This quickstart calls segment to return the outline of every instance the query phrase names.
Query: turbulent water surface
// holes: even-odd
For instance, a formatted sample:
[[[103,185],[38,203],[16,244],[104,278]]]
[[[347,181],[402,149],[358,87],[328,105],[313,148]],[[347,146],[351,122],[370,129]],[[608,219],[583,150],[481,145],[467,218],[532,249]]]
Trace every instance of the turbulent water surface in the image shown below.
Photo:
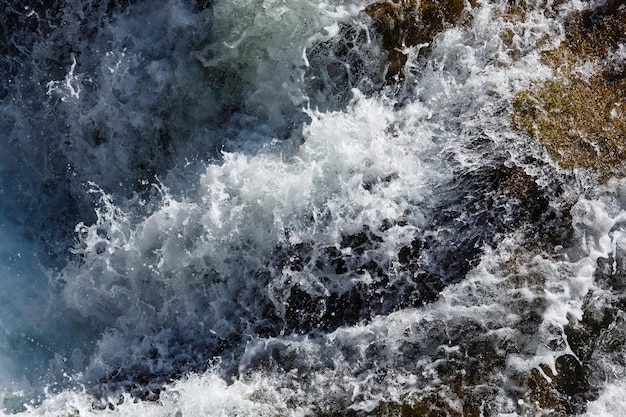
[[[554,76],[541,54],[565,40],[569,15],[603,6],[604,1],[552,0],[457,2],[463,10],[454,22],[445,22],[424,42],[406,42],[390,49],[390,36],[367,0],[196,0],[26,1],[3,0],[0,5],[0,402],[4,414],[55,416],[102,415],[195,416],[624,415],[626,379],[626,182],[618,176],[608,178],[588,169],[562,169],[538,142],[511,122],[515,94]],[[452,2],[421,2],[423,10]],[[409,21],[417,17],[397,12],[394,19]],[[578,71],[597,71],[591,63]]]

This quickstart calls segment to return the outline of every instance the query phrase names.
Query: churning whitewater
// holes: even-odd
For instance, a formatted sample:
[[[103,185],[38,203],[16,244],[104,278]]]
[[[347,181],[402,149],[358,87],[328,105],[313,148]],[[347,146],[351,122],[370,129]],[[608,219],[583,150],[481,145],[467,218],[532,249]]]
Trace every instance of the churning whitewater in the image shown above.
[[[589,16],[591,23],[625,15],[618,2],[595,0],[372,1],[368,0],[198,0],[26,1],[2,0],[0,10],[0,405],[4,414],[51,416],[454,416],[623,415],[626,409],[622,393],[626,384],[626,178],[562,162],[552,152],[541,123],[551,114],[538,108],[542,93],[524,93],[556,76],[545,56],[572,36],[573,16]],[[579,77],[593,77],[603,70],[591,60],[566,67]],[[623,73],[625,44],[620,43],[606,58]],[[601,159],[605,141],[587,146]],[[624,117],[617,102],[610,117]]]

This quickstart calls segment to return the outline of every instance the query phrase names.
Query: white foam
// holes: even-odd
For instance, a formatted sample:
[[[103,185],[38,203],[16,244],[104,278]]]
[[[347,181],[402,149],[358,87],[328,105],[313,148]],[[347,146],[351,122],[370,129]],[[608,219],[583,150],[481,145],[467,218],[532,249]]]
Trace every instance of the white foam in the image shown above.
[[[158,402],[137,402],[128,396],[124,396],[104,405],[103,409],[93,407],[91,396],[84,393],[67,391],[47,400],[37,407],[27,406],[27,410],[19,415],[42,416],[78,415],[83,416],[115,415],[125,415],[158,417],[164,416],[215,417],[231,417],[243,415],[265,416],[286,415],[286,406],[270,386],[259,381],[250,384],[242,382],[227,383],[216,375],[209,373],[202,376],[190,375],[170,386],[164,390]],[[288,415],[296,417],[305,415],[304,410],[299,411],[292,410]]]
[[[584,415],[584,417],[615,417],[622,416],[626,407],[626,401],[624,398],[624,390],[626,387],[626,381],[622,380],[608,384],[605,386],[600,398],[589,403],[587,411]]]

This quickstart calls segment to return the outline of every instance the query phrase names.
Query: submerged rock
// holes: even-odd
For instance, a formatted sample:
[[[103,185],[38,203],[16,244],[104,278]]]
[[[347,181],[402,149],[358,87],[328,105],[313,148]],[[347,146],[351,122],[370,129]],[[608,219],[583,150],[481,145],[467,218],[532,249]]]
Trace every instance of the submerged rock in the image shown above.
[[[312,107],[316,108],[321,111],[332,111],[345,108],[348,102],[354,98],[352,90],[357,89],[365,95],[370,95],[382,87],[385,61],[384,51],[380,49],[378,36],[360,22],[345,22],[339,24],[339,29],[336,36],[313,45],[307,52],[308,65],[304,82],[304,89]]]

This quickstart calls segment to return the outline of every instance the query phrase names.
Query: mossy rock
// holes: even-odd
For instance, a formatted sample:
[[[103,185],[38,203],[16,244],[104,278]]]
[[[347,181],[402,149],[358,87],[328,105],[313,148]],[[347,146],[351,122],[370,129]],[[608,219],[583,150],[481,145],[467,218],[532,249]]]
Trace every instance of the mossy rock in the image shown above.
[[[566,21],[566,28],[565,39],[556,49],[545,52],[543,57],[545,62],[563,72],[567,72],[580,63],[595,61],[601,62],[607,60],[613,51],[617,50],[626,40],[626,6],[621,1],[609,0],[603,5],[595,9],[582,11],[574,14]],[[616,78],[623,79],[624,72],[621,68],[613,77],[610,73],[617,69],[612,66],[606,68],[607,71],[603,74],[605,78]]]
[[[385,76],[388,82],[399,81],[403,76],[403,71],[407,58],[403,51],[406,47],[411,47],[423,44],[430,44],[436,35],[448,27],[456,25],[462,21],[464,17],[469,18],[464,0],[387,0],[373,3],[367,6],[363,11],[372,19],[374,27],[381,34],[383,47],[387,53],[388,67]],[[469,2],[474,7],[477,3],[473,0]]]
[[[612,54],[626,39],[626,7],[615,1],[609,1],[599,8],[573,14],[566,23],[566,37],[559,47],[543,54],[543,61],[554,68],[555,78],[518,93],[513,102],[512,121],[516,127],[533,135],[560,166],[567,169],[582,168],[596,170],[604,180],[611,176],[623,176],[626,172],[626,109],[626,63],[616,61]],[[575,69],[590,63],[602,69],[585,77]]]
[[[557,163],[564,168],[591,168],[604,175],[623,174],[626,155],[626,103],[621,102],[626,90],[626,80],[616,84],[597,79],[586,80],[576,78],[568,80],[544,82],[535,89],[521,92],[516,97],[513,104],[513,123],[519,128],[535,136]]]

